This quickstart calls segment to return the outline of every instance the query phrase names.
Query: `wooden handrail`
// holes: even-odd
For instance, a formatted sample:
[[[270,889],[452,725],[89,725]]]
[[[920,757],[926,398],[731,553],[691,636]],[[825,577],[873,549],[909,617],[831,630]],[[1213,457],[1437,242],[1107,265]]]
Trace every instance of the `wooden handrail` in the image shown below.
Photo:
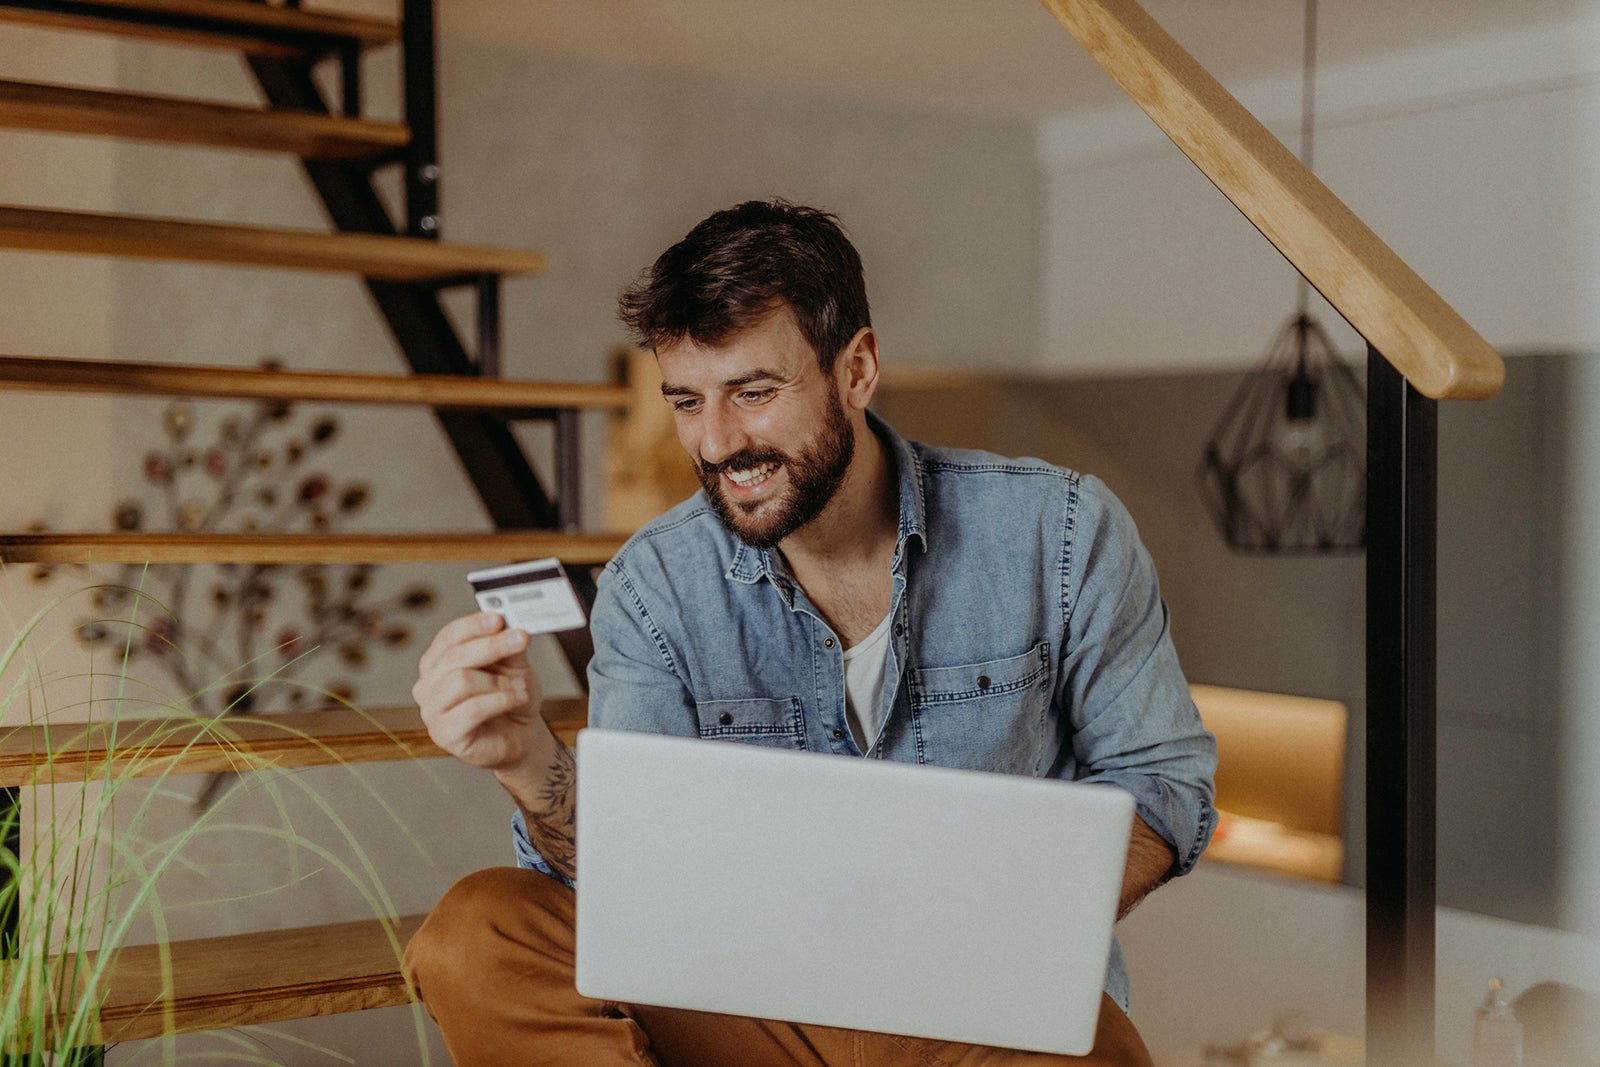
[[[314,271],[351,272],[391,281],[436,281],[480,273],[522,274],[542,272],[548,264],[543,254],[524,250],[461,245],[418,238],[347,232],[332,233],[76,211],[0,206],[0,248],[8,249],[167,260]]]
[[[303,111],[265,109],[166,96],[105,91],[0,79],[0,126],[16,129],[116,137],[223,148],[286,152],[307,158],[328,159],[366,158],[401,149],[409,140],[409,130],[402,124]]]
[[[472,562],[556,557],[575,566],[607,563],[627,539],[623,534],[566,534],[541,529],[480,534],[271,534],[87,533],[15,535],[0,533],[0,564],[33,563],[249,563],[276,564],[436,562]]]
[[[223,367],[210,365],[166,364],[0,356],[0,386],[35,392],[170,396],[351,403],[426,405],[440,408],[482,410],[533,410],[569,408],[625,409],[631,398],[621,385],[553,381],[547,382],[440,375],[381,375]]]
[[[1496,351],[1451,308],[1133,0],[1039,0],[1104,69],[1313,286],[1423,395],[1436,399],[1485,399],[1500,391],[1505,367]]]

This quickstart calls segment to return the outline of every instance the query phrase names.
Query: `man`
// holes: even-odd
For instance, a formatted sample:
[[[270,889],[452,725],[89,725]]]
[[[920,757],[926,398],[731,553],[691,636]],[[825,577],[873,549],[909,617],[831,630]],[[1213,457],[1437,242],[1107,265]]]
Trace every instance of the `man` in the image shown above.
[[[1214,742],[1201,726],[1173,652],[1152,566],[1126,513],[1099,482],[1042,463],[908,444],[868,411],[880,370],[859,257],[830,214],[779,202],[750,202],[710,216],[661,257],[621,299],[622,318],[656,354],[681,442],[699,471],[704,491],[641,530],[604,570],[593,611],[590,720],[599,726],[1103,783],[1131,790],[1138,810],[1120,901],[1124,913],[1157,884],[1192,867],[1210,836]],[[449,623],[423,657],[415,694],[434,740],[470,764],[492,770],[514,799],[519,868],[478,872],[448,893],[408,950],[408,971],[461,1064],[1058,1064],[1074,1059],[587,1000],[572,989],[574,761],[539,718],[539,686],[523,655],[528,639],[488,614]],[[1126,1017],[1127,977],[1114,951],[1094,1053],[1083,1062],[1148,1063],[1148,1053]]]

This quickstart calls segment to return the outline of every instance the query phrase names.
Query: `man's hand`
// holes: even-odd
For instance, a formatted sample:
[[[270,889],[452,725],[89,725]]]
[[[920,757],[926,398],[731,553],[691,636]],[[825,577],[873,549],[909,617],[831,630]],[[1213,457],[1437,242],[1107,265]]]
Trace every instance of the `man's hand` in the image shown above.
[[[431,738],[444,750],[473,766],[515,776],[527,770],[541,733],[549,734],[538,712],[542,702],[542,686],[525,658],[530,637],[522,631],[507,628],[499,615],[480,613],[454,620],[441,630],[420,660],[419,679],[412,690]]]
[[[422,657],[413,692],[432,740],[446,751],[473,766],[492,771],[522,809],[531,841],[555,871],[572,878],[575,866],[574,795],[575,769],[572,754],[557,740],[541,716],[542,688],[525,657],[530,635],[507,627],[500,615],[481,613],[454,620],[442,629]]]

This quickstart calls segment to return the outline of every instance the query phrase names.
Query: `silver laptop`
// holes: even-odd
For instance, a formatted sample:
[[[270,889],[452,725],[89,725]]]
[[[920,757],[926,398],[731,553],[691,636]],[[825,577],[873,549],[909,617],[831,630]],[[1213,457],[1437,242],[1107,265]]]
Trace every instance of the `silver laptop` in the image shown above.
[[[761,748],[750,745],[588,729],[578,735],[577,989],[589,997],[1076,1055],[1093,1046],[1134,805],[1131,795],[1116,788]]]

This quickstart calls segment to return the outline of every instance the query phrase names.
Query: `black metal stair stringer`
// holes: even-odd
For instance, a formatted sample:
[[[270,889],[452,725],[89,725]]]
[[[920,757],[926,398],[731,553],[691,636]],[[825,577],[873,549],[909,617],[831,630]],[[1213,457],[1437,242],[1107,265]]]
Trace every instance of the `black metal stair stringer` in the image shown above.
[[[556,506],[505,421],[488,414],[434,411],[496,528],[553,528],[559,525]],[[425,284],[366,280],[366,286],[403,354],[415,373],[471,375],[479,371],[441,305],[437,290]],[[370,170],[358,163],[302,160],[303,168],[338,230],[393,235],[397,229],[373,187]],[[271,106],[323,112],[330,111],[312,76],[309,62],[248,57],[248,63]]]
[[[476,492],[497,528],[557,528],[563,517],[504,420],[487,414],[434,411]],[[480,372],[441,306],[436,289],[423,285],[366,280],[366,285],[405,358],[415,372],[472,375]],[[357,163],[302,160],[302,166],[339,230],[395,235],[396,226],[373,188],[370,170]],[[312,77],[310,62],[247,57],[247,61],[271,106],[328,112],[328,107]],[[587,627],[556,635],[580,687],[587,689],[586,669],[594,650]],[[575,568],[569,575],[584,605],[593,605],[596,581],[588,568]]]

